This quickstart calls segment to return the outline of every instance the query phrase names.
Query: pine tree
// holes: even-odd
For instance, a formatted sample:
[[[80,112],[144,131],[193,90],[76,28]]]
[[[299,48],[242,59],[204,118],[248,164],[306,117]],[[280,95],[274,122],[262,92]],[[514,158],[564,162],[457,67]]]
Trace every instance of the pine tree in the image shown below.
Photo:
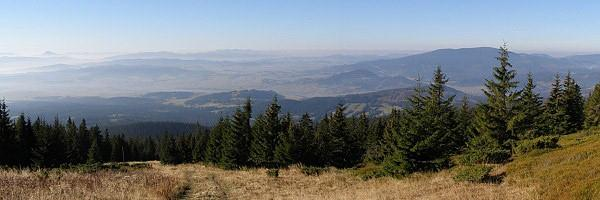
[[[274,162],[277,167],[285,167],[294,162],[294,153],[296,152],[295,143],[296,127],[292,121],[289,113],[282,121],[282,127],[287,127],[287,131],[279,133],[273,155],[274,159]]]
[[[233,116],[231,126],[232,132],[236,140],[235,145],[236,150],[237,149],[236,157],[236,162],[241,165],[246,165],[249,159],[249,145],[251,134],[251,130],[250,121],[252,113],[252,108],[251,101],[248,97],[243,107],[243,110],[237,109]]]
[[[458,123],[457,128],[457,137],[455,143],[460,147],[464,147],[469,140],[475,137],[475,131],[473,125],[473,119],[474,115],[473,110],[469,104],[469,100],[467,96],[464,96],[462,100],[461,105],[458,109],[456,116],[457,122]]]
[[[573,132],[580,130],[583,126],[585,114],[584,116],[584,99],[581,93],[581,88],[572,77],[570,71],[565,78],[563,85],[564,85],[564,91],[563,93],[564,97],[564,101],[566,108],[566,113],[569,117],[568,128],[568,133]]]
[[[87,163],[98,163],[102,161],[101,148],[101,144],[100,146],[101,140],[101,132],[99,126],[95,126],[90,129],[91,143],[87,156]]]
[[[588,98],[585,107],[585,127],[588,128],[594,127],[600,125],[600,84],[596,84],[592,92]]]
[[[274,167],[273,154],[275,148],[277,137],[281,131],[281,125],[279,117],[281,107],[279,105],[275,96],[272,103],[269,105],[264,114],[259,116],[256,121],[255,125],[252,129],[252,140],[250,144],[250,153],[249,158],[252,163],[257,166]]]
[[[65,138],[65,147],[67,150],[66,155],[69,163],[73,164],[80,163],[81,161],[81,157],[83,157],[79,154],[82,152],[80,143],[81,139],[78,137],[80,136],[77,131],[78,131],[74,121],[73,121],[70,116],[67,120],[67,121],[65,129],[66,133]]]
[[[534,90],[536,86],[533,80],[532,74],[529,72],[526,85],[524,88],[520,99],[522,111],[519,116],[520,116],[520,123],[523,127],[519,129],[523,131],[518,134],[518,138],[523,139],[538,137],[541,133],[542,120],[543,108],[542,97],[537,93]]]
[[[89,150],[90,146],[90,136],[89,131],[86,124],[86,120],[84,119],[83,118],[79,126],[79,128],[77,134],[78,134],[77,138],[79,147],[79,154],[78,152],[79,160],[78,158],[79,163],[84,163],[87,159],[87,154]]]
[[[299,162],[304,164],[313,165],[315,164],[314,159],[315,161],[314,143],[313,145],[314,137],[314,125],[312,120],[310,114],[304,113],[301,118],[297,125],[296,129],[294,133],[294,139],[296,143],[296,153],[294,153],[294,159]]]
[[[226,118],[220,122],[222,138],[221,141],[221,149],[219,163],[220,166],[226,169],[234,169],[240,167],[241,161],[237,160],[240,158],[240,153],[238,147],[240,146],[239,141],[236,134],[232,131],[232,125],[230,120]]]
[[[315,133],[314,142],[313,140],[314,155],[315,155],[313,164],[319,166],[324,166],[329,164],[331,158],[333,157],[330,144],[332,137],[330,133],[330,120],[331,122],[330,116],[326,114],[323,119],[322,119],[317,123]]]
[[[201,128],[199,128],[195,131],[197,131],[195,135],[195,142],[193,148],[192,158],[193,162],[196,162],[205,161],[205,157],[204,157],[207,144],[208,140],[208,134],[204,132]]]
[[[568,132],[569,128],[569,117],[567,113],[566,108],[564,97],[564,92],[563,88],[561,84],[560,76],[557,74],[554,81],[549,98],[546,101],[544,105],[544,123],[548,133],[551,134],[564,134]]]
[[[16,140],[13,129],[11,123],[9,111],[5,101],[1,99],[0,104],[0,161],[0,165],[14,165],[17,163],[17,159],[15,155],[16,153],[16,148],[15,144]]]
[[[333,113],[329,122],[329,133],[330,139],[328,144],[326,144],[330,156],[328,164],[337,167],[347,167],[353,164],[353,160],[350,160],[349,149],[347,142],[351,140],[350,137],[350,132],[345,114],[346,107],[341,104],[338,104],[334,113]]]
[[[372,163],[379,164],[382,162],[385,155],[384,150],[383,144],[384,144],[383,134],[385,130],[386,124],[386,118],[376,118],[370,125],[367,132],[366,143],[366,149],[364,157],[364,162],[368,163]]]
[[[160,145],[159,154],[160,162],[164,164],[177,164],[181,163],[179,159],[177,157],[177,152],[176,147],[175,140],[172,136],[167,133],[161,138]]]
[[[221,157],[221,149],[222,139],[224,128],[223,118],[221,118],[217,124],[211,129],[207,143],[204,155],[205,162],[206,161],[210,163],[216,164],[220,161]]]
[[[363,160],[364,154],[367,148],[367,137],[369,129],[369,119],[366,113],[361,113],[358,118],[352,118],[352,128],[349,136],[346,142],[349,148],[349,158],[353,164],[356,164]]]
[[[518,101],[521,93],[517,88],[518,83],[515,79],[516,71],[512,69],[512,65],[509,61],[509,53],[506,46],[500,47],[500,56],[496,58],[500,62],[500,66],[494,67],[493,80],[486,80],[484,93],[487,98],[487,102],[481,104],[475,117],[475,128],[479,134],[488,134],[495,139],[505,148],[510,148],[514,139],[516,139],[516,135],[520,130],[517,129],[521,127],[518,115],[521,111]]]
[[[33,154],[33,150],[35,147],[35,137],[33,133],[31,121],[29,120],[25,120],[25,116],[22,112],[19,116],[15,122],[15,126],[14,128],[16,135],[18,147],[18,165],[23,167],[32,165],[31,161]]]

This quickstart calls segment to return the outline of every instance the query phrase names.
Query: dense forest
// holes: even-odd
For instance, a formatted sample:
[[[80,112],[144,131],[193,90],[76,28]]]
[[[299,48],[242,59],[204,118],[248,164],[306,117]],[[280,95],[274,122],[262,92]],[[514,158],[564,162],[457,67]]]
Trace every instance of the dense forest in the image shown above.
[[[600,85],[596,85],[592,92],[584,97],[580,87],[569,72],[563,78],[557,74],[547,99],[536,93],[534,77],[529,73],[527,82],[522,85],[515,80],[516,73],[510,62],[507,47],[501,47],[497,58],[499,65],[493,68],[493,78],[485,82],[484,92],[486,100],[477,105],[469,105],[467,99],[456,100],[445,94],[445,86],[448,81],[440,66],[435,70],[433,78],[428,85],[417,85],[415,94],[409,98],[410,106],[404,109],[392,111],[388,116],[370,117],[365,113],[358,116],[346,117],[344,105],[338,105],[335,111],[317,121],[307,113],[297,120],[289,113],[282,113],[276,97],[263,113],[253,115],[251,98],[231,116],[223,118],[209,130],[200,127],[190,134],[165,134],[160,137],[145,136],[127,138],[121,135],[112,135],[96,126],[88,127],[84,119],[78,125],[70,118],[65,124],[56,119],[51,124],[39,118],[33,121],[22,114],[12,120],[5,102],[0,103],[0,165],[19,167],[58,167],[65,165],[108,162],[158,160],[167,164],[199,162],[211,163],[226,169],[237,169],[243,167],[256,167],[279,168],[298,163],[308,166],[331,166],[341,168],[354,167],[367,162],[383,166],[382,175],[403,176],[413,172],[443,169],[451,166],[450,157],[457,156],[465,163],[501,163],[506,161],[525,144],[535,140],[537,145],[551,145],[557,136],[574,132],[581,129],[600,125]]]

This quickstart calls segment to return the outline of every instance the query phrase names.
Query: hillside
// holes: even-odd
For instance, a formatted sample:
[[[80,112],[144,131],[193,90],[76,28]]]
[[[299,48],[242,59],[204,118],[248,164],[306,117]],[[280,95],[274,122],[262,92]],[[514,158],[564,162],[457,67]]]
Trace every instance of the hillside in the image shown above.
[[[560,139],[559,143],[561,148],[547,152],[534,152],[524,156],[518,157],[506,166],[509,184],[518,184],[520,187],[535,186],[535,192],[539,199],[600,199],[600,166],[600,128],[593,130],[582,131],[578,133],[564,136]]]
[[[284,112],[289,112],[294,115],[299,116],[305,113],[310,113],[313,117],[319,118],[330,112],[334,111],[336,105],[341,103],[348,107],[347,114],[351,115],[366,112],[373,116],[377,116],[389,113],[392,108],[403,108],[407,106],[407,98],[414,93],[413,88],[397,88],[374,92],[328,97],[317,97],[298,100],[288,98],[274,91],[256,90],[240,90],[208,94],[185,92],[161,92],[151,93],[137,97],[115,97],[111,98],[93,97],[57,97],[37,98],[32,100],[11,102],[12,107],[11,111],[15,114],[24,113],[48,119],[56,117],[57,113],[61,113],[58,117],[65,119],[69,117],[77,119],[85,118],[92,124],[96,124],[109,126],[126,125],[137,122],[164,121],[190,123],[199,123],[209,127],[221,117],[232,114],[249,97],[253,102],[254,113],[262,113],[275,96],[277,96]],[[448,95],[456,95],[455,101],[461,100],[466,94],[474,103],[482,98],[471,96],[452,88],[447,88]]]

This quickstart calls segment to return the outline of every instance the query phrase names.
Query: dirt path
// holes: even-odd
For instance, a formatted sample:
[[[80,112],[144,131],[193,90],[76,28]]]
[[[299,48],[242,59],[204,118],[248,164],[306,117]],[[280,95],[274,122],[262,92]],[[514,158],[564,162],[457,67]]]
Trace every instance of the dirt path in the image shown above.
[[[192,169],[189,169],[184,172],[184,176],[186,177],[186,181],[189,187],[185,192],[181,199],[216,199],[221,200],[228,199],[227,194],[215,174],[202,175],[196,172]]]

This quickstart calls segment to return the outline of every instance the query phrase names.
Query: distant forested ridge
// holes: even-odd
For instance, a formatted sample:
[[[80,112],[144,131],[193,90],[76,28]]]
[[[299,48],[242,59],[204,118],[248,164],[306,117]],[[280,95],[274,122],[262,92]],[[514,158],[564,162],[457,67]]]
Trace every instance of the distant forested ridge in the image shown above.
[[[487,99],[475,105],[465,95],[457,99],[455,95],[448,95],[448,80],[440,65],[435,68],[428,85],[420,81],[408,99],[404,100],[408,106],[403,109],[393,109],[388,115],[374,116],[363,113],[349,116],[345,105],[339,104],[335,110],[318,119],[308,113],[284,113],[276,96],[257,113],[250,97],[230,115],[222,117],[211,129],[186,127],[179,129],[184,134],[163,134],[159,137],[127,137],[120,135],[112,135],[96,126],[89,128],[84,119],[78,126],[71,119],[64,124],[57,119],[52,124],[40,119],[32,121],[21,115],[15,119],[10,119],[5,102],[0,105],[0,165],[54,167],[66,164],[72,164],[138,160],[158,160],[167,164],[198,162],[211,163],[227,169],[236,169],[244,167],[256,167],[279,168],[298,163],[309,166],[332,166],[340,168],[350,168],[366,163],[372,163],[382,167],[378,175],[400,177],[414,172],[444,169],[451,165],[450,157],[458,156],[463,162],[473,164],[506,162],[514,153],[519,151],[524,141],[540,140],[600,125],[600,84],[585,99],[580,86],[570,73],[556,74],[548,98],[544,99],[535,89],[534,73],[527,74],[526,82],[516,82],[516,67],[511,64],[507,48],[502,46],[497,57],[498,64],[492,69],[492,78],[486,80],[483,91]],[[124,129],[149,132],[172,126],[181,127],[175,124],[165,123],[161,124],[141,124]]]

